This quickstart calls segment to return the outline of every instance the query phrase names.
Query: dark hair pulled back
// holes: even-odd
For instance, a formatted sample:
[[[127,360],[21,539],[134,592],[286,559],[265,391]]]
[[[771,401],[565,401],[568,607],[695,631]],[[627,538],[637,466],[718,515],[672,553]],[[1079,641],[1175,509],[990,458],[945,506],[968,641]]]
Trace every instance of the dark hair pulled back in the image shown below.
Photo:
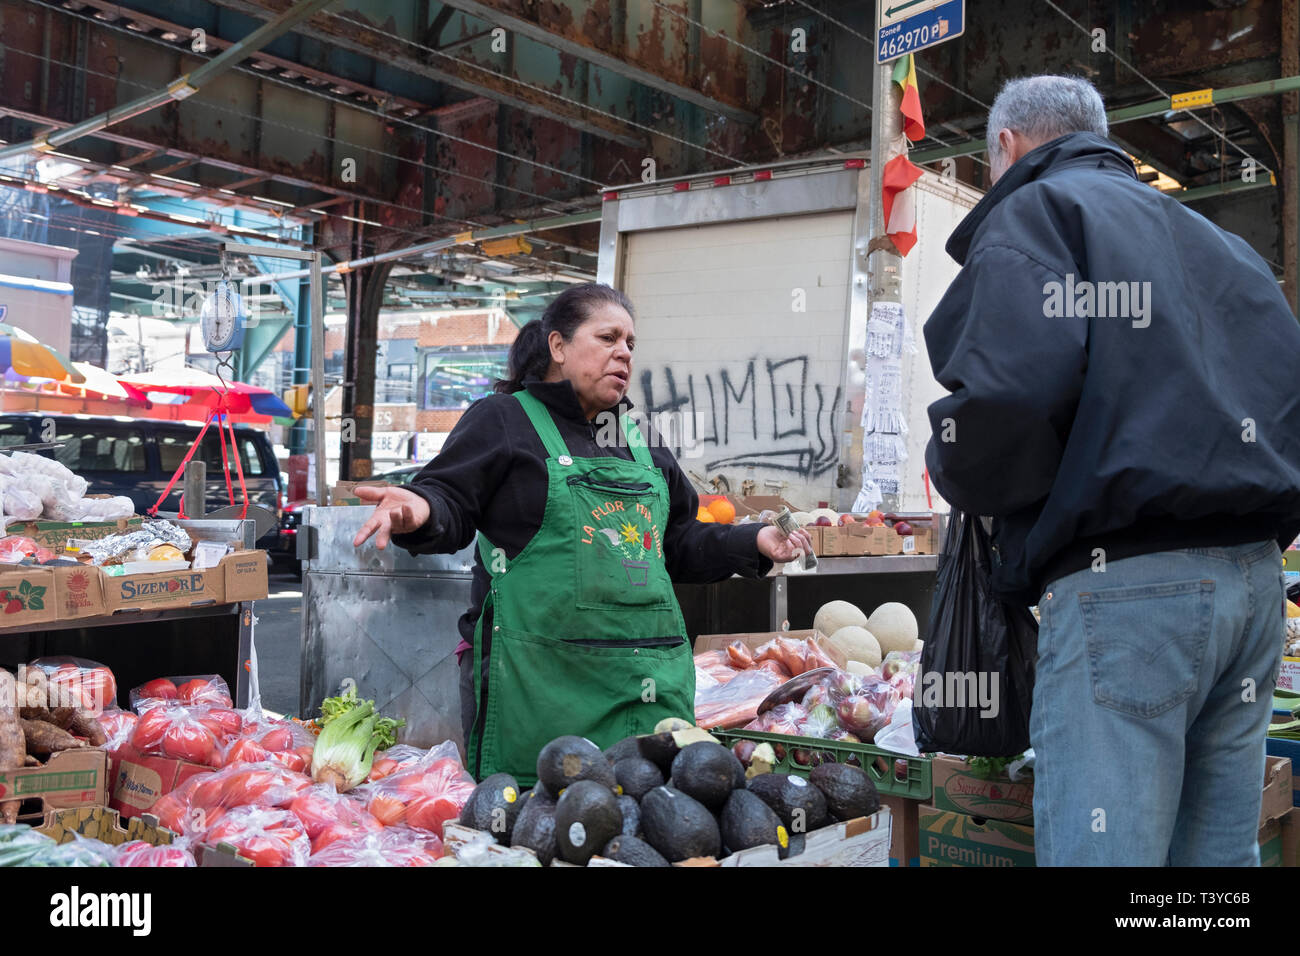
[[[551,332],[558,331],[566,343],[572,341],[575,332],[590,316],[593,310],[602,304],[614,304],[623,308],[634,317],[631,301],[622,292],[604,284],[588,283],[570,287],[553,299],[539,320],[530,321],[520,329],[508,355],[507,377],[497,382],[493,388],[497,392],[510,394],[524,389],[524,380],[531,377],[543,378],[549,369],[551,361],[549,338]]]

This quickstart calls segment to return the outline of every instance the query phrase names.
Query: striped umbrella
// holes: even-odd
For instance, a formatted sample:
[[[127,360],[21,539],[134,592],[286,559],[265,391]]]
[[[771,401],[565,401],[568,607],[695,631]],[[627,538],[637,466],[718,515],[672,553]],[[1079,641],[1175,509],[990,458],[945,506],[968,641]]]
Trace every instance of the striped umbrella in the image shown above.
[[[74,367],[72,362],[56,350],[44,344],[24,330],[5,323],[0,323],[0,368],[6,372],[11,369],[19,375],[65,380],[73,384],[79,384],[85,381],[85,376]]]

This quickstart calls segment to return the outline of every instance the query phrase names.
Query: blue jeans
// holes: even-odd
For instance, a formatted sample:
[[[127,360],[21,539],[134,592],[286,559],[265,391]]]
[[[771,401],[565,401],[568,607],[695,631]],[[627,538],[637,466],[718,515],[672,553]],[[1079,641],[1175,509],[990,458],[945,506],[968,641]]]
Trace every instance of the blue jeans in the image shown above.
[[[1281,555],[1274,542],[1232,547],[1174,550],[1114,561],[1102,572],[1088,569],[1051,581],[1041,599],[1037,673],[1029,735],[1036,755],[1034,807],[1036,855],[1038,865],[1135,866],[1258,866],[1257,834],[1265,760],[1265,739],[1281,657],[1285,612]]]

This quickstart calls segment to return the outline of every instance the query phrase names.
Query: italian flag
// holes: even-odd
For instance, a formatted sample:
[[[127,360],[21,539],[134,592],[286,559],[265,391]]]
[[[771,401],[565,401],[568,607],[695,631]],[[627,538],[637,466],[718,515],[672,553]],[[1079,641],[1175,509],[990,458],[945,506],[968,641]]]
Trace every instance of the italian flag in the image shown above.
[[[893,242],[901,255],[905,256],[917,242],[916,214],[912,184],[922,175],[922,170],[908,161],[905,155],[899,155],[885,165],[882,176],[882,207],[886,233]]]
[[[903,131],[908,140],[915,142],[925,136],[925,127],[922,114],[913,55],[908,54],[897,61],[891,80],[902,89],[901,111],[903,115]]]

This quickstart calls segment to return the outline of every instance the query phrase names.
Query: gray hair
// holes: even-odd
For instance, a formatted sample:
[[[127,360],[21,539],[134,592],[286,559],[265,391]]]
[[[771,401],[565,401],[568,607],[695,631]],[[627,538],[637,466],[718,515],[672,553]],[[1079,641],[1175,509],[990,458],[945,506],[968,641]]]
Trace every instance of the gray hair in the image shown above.
[[[1003,129],[1010,129],[1039,144],[1075,132],[1092,132],[1104,138],[1109,133],[1104,104],[1099,93],[1091,83],[1080,77],[1049,75],[1039,75],[1010,80],[1004,85],[995,99],[989,114],[986,137],[990,154],[998,150],[997,134]]]

